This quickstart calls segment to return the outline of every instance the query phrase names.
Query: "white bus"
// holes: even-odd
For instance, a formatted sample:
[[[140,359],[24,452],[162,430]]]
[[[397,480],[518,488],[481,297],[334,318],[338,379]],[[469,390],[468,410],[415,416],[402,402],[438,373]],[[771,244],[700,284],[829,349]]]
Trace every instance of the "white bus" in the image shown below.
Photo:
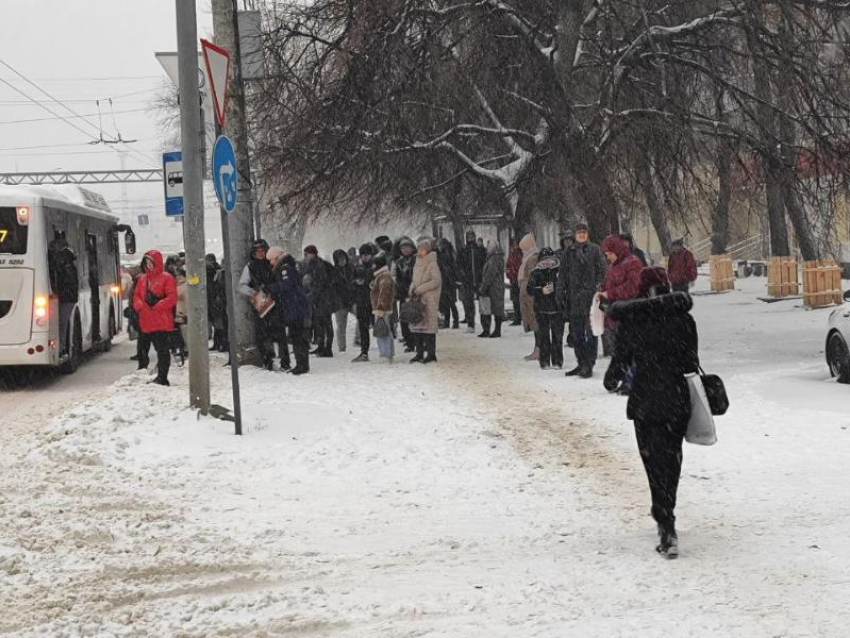
[[[75,186],[0,186],[0,366],[52,366],[70,374],[79,366],[84,352],[93,349],[108,350],[122,323],[118,233],[125,232],[125,251],[131,254],[135,252],[135,238],[130,228],[120,224],[100,195]]]

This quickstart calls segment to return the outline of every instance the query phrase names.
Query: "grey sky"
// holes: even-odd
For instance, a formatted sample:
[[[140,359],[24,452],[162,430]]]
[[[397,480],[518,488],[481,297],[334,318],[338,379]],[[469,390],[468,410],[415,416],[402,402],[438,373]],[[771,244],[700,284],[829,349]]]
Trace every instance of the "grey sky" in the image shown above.
[[[155,51],[175,51],[175,0],[2,0],[0,7],[0,58],[81,115],[89,115],[87,124],[76,118],[69,120],[85,132],[77,130],[0,82],[0,171],[107,169],[119,169],[119,154],[111,147],[87,144],[99,135],[96,100],[100,99],[105,136],[116,137],[116,125],[123,139],[138,139],[127,157],[127,167],[159,166],[162,146],[160,129],[148,106],[166,77],[154,56]],[[145,209],[155,215],[161,211],[162,188],[157,185],[128,185],[127,190],[134,213]],[[72,115],[0,64],[0,77],[62,115]],[[208,0],[198,0],[199,36],[208,36],[212,31]],[[120,187],[97,186],[117,212],[123,212]],[[18,121],[52,117],[35,123]],[[112,98],[115,123],[107,99]],[[49,148],[27,148],[54,145]]]

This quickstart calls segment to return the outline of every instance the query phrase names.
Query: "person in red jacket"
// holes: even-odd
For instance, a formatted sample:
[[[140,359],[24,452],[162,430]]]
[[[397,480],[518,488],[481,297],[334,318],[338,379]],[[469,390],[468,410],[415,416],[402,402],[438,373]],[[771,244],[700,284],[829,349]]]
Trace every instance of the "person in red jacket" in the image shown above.
[[[165,386],[170,385],[167,378],[170,365],[170,355],[169,344],[170,336],[175,328],[175,308],[177,301],[177,287],[174,277],[169,273],[165,272],[163,258],[160,252],[153,250],[146,253],[143,262],[143,272],[135,287],[133,305],[139,316],[140,337],[139,358],[139,369],[147,369],[149,364],[149,350],[152,342],[157,353],[157,375],[153,382]]]
[[[685,248],[683,239],[678,239],[671,244],[671,250],[668,261],[668,276],[673,292],[688,292],[691,286],[697,279],[697,266],[695,258],[692,252]]]
[[[513,243],[507,260],[506,269],[506,274],[510,284],[510,295],[514,311],[514,318],[511,325],[521,325],[520,287],[518,282],[519,276],[519,272],[522,262],[523,254],[517,243]]]

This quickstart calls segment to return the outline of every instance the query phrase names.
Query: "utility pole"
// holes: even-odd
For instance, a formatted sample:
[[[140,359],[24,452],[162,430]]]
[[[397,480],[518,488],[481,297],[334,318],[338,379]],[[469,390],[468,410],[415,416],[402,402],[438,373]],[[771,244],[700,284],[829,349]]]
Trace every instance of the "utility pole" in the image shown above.
[[[248,263],[250,246],[254,238],[252,191],[245,100],[238,32],[236,0],[212,0],[212,6],[215,44],[231,52],[232,60],[232,71],[228,88],[230,98],[227,102],[226,125],[222,132],[233,140],[240,174],[238,184],[238,198],[236,208],[227,218],[231,245],[231,258],[226,267],[232,282],[232,287],[235,291],[244,268]],[[254,319],[252,307],[241,299],[234,299],[239,362],[243,364],[252,363],[258,365],[262,363],[260,354],[257,350],[254,335]]]
[[[181,133],[184,181],[184,222],[187,286],[188,292],[187,315],[189,362],[190,405],[207,415],[210,407],[210,393],[205,253],[202,147],[203,124],[200,118],[200,95],[198,85],[198,67],[196,9],[195,0],[176,0],[179,88],[181,111]]]

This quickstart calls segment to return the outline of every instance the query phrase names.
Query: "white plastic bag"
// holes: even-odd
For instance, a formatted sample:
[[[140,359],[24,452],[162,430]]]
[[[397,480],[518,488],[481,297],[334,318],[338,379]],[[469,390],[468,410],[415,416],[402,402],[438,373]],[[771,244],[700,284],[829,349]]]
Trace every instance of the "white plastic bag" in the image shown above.
[[[599,293],[596,293],[593,299],[590,312],[589,320],[593,336],[598,337],[602,336],[605,330],[605,313],[601,307],[601,298]]]
[[[690,374],[685,376],[688,383],[691,402],[691,416],[687,428],[685,440],[692,444],[707,446],[714,445],[717,441],[715,423],[701,378],[698,374]]]

